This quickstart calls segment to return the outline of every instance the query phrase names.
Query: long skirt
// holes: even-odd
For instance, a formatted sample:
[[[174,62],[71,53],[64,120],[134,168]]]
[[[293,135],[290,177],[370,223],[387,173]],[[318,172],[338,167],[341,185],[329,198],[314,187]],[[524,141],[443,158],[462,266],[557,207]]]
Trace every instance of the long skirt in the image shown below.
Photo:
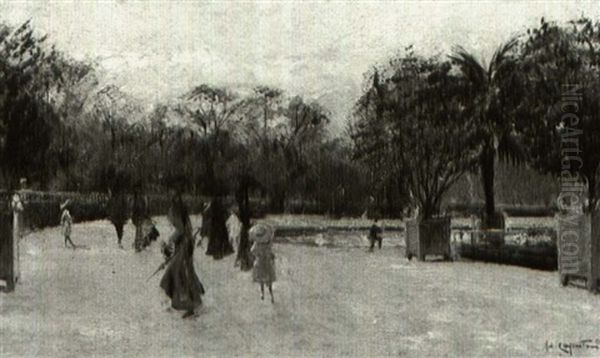
[[[213,221],[211,224],[208,235],[209,241],[207,246],[206,255],[212,256],[216,261],[223,258],[234,253],[234,251],[229,240],[227,229],[225,222],[217,222]]]
[[[194,269],[193,262],[193,255],[189,254],[188,250],[179,250],[175,254],[166,270],[164,275],[161,280],[160,286],[172,300],[172,308],[179,310],[192,310],[201,305],[202,301],[201,296],[206,292]]]

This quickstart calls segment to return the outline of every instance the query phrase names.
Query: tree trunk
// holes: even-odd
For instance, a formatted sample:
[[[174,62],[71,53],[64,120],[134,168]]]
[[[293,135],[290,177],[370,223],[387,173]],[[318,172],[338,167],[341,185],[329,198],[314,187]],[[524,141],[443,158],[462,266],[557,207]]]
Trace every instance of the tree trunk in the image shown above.
[[[484,225],[489,228],[494,227],[495,221],[495,209],[494,186],[494,173],[495,151],[491,143],[490,143],[485,146],[480,158],[481,176],[485,200],[485,206]]]
[[[394,189],[394,184],[390,179],[386,184],[386,193],[387,209],[385,215],[388,217],[394,217],[396,213],[397,203],[395,203],[394,192],[393,187]]]
[[[423,204],[422,202],[422,212],[419,219],[423,220],[430,219],[435,215],[439,213],[439,208],[435,202],[432,198],[427,198]]]
[[[214,162],[211,160],[207,160],[206,164],[207,174],[206,172],[207,178],[206,176],[207,182],[207,186],[211,196],[214,198],[218,193],[217,192],[216,181],[214,169]]]

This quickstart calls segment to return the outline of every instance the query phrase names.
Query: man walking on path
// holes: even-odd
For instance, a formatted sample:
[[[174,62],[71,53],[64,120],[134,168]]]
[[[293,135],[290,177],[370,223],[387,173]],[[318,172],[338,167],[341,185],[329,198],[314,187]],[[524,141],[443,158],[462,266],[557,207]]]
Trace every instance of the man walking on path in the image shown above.
[[[372,252],[374,248],[375,244],[375,240],[376,242],[377,240],[379,249],[383,248],[382,247],[382,230],[378,223],[378,219],[375,219],[370,229],[369,235],[370,245],[369,251]]]

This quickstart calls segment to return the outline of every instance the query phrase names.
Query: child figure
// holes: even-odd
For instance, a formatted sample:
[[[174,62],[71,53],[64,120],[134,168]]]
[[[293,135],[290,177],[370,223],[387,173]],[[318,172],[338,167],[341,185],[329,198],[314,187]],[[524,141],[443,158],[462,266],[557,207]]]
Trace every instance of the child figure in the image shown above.
[[[261,300],[264,300],[264,285],[267,284],[271,298],[271,302],[274,303],[274,298],[272,290],[272,283],[276,280],[275,267],[275,257],[272,251],[272,245],[274,234],[274,230],[270,225],[264,224],[256,224],[249,231],[250,240],[254,242],[252,248],[250,250],[255,259],[253,269],[253,281],[260,283],[261,293]]]
[[[66,248],[68,242],[74,250],[77,246],[72,242],[70,236],[71,234],[72,218],[68,208],[70,201],[68,198],[65,202],[60,205],[60,208],[62,212],[61,217],[61,224],[63,231],[65,246]]]

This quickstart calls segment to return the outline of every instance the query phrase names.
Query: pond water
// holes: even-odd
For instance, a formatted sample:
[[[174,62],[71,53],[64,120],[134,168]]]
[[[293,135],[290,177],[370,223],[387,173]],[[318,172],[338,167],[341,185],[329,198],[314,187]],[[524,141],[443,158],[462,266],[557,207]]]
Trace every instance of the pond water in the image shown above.
[[[305,235],[298,235],[294,236],[290,235],[276,237],[274,242],[281,243],[285,243],[310,246],[325,247],[368,247],[370,244],[368,238],[368,231],[347,230],[349,231],[336,230],[327,232]],[[404,233],[396,231],[383,233],[383,247],[396,246],[404,246]]]

